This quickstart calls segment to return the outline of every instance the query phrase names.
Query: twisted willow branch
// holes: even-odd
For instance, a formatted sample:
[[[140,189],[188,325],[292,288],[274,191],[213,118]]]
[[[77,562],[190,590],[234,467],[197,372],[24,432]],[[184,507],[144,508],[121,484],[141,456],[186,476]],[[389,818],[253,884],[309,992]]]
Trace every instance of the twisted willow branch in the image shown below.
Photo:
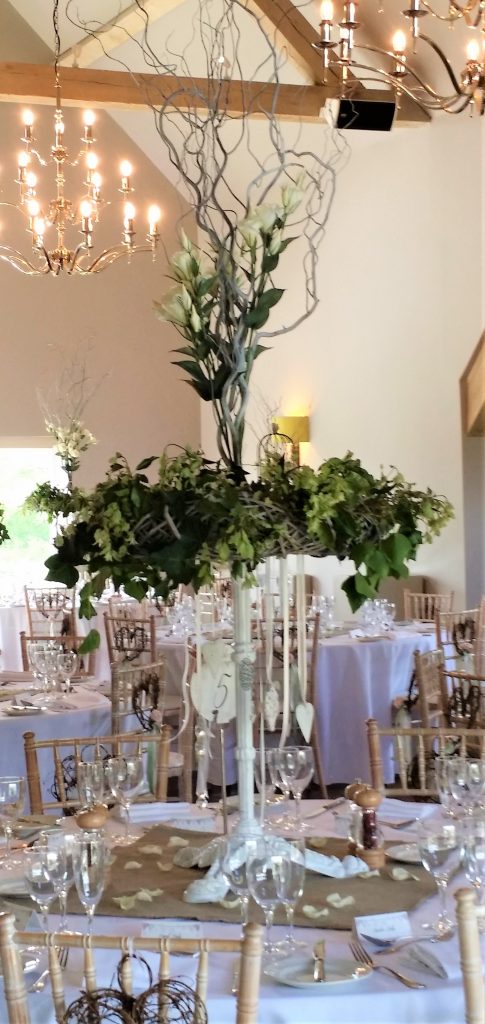
[[[160,101],[147,98],[164,150],[190,200],[202,247],[209,246],[218,282],[218,308],[213,315],[214,354],[202,364],[211,386],[209,396],[200,396],[213,403],[220,454],[227,465],[241,466],[249,383],[261,339],[289,332],[311,315],[318,303],[317,256],[335,193],[336,175],[349,151],[341,135],[329,126],[314,127],[310,145],[302,145],[303,124],[281,125],[276,114],[281,72],[287,58],[276,47],[276,32],[272,37],[248,0],[199,0],[192,26],[184,25],[179,31],[184,37],[180,45],[169,37],[162,55],[155,53],[148,14],[140,0],[135,0],[143,30],[140,40],[130,38],[146,66],[160,76]],[[290,227],[303,251],[297,255],[303,274],[300,309],[286,322],[264,331],[243,323],[257,296],[246,281],[239,283],[238,222],[253,209],[273,198],[283,185],[294,183],[305,174],[304,200]],[[245,90],[246,110],[237,116],[228,107],[228,85],[251,83],[251,98]],[[66,11],[71,21],[103,44],[98,24],[81,19],[78,0],[69,0]],[[167,96],[167,74],[184,76]],[[199,71],[203,64],[207,81],[195,78],[193,68]],[[105,52],[106,56],[130,71],[129,65]],[[227,370],[223,384],[219,386],[221,366]],[[263,280],[273,287],[270,271]],[[241,183],[241,161],[244,171],[250,170]],[[183,94],[184,110],[178,107]],[[268,98],[268,84],[274,86]]]

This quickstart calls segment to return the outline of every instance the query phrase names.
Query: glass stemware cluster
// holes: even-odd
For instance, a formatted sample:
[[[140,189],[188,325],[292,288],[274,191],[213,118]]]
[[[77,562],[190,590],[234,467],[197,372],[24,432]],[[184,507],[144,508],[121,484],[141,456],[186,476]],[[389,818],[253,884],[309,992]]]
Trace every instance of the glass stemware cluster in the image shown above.
[[[394,603],[384,599],[365,600],[360,612],[360,619],[364,635],[369,636],[378,636],[392,628],[396,612],[396,607]]]
[[[16,823],[24,808],[25,796],[25,778],[17,776],[2,776],[0,780],[0,824],[4,831],[6,842],[4,858],[2,860],[2,868],[11,869],[18,867],[21,862],[18,857],[12,856],[12,842]]]
[[[59,686],[63,681],[65,690],[69,692],[71,685],[71,680],[77,669],[79,660],[76,651],[66,651],[60,641],[47,639],[45,640],[35,640],[27,642],[27,653],[30,665],[35,678],[39,680],[43,699],[46,704],[54,702]]]
[[[304,791],[311,781],[314,771],[314,759],[313,750],[309,747],[304,746],[300,747],[292,746],[279,749],[272,749],[265,751],[265,796],[268,804],[275,803],[274,796],[275,788],[282,790],[284,802],[284,814],[278,818],[273,818],[271,824],[282,828],[287,831],[305,832],[305,825],[301,816],[301,799]],[[262,793],[261,753],[257,751],[255,765],[255,777],[258,790]],[[290,794],[294,799],[295,814],[291,814]]]

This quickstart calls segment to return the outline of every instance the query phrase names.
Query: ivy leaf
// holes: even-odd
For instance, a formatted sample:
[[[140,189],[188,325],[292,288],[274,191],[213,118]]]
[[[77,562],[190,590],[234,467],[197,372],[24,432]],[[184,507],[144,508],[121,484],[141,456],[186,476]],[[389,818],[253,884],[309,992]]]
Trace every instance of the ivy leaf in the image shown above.
[[[78,654],[86,654],[98,649],[100,646],[100,635],[97,630],[93,629],[87,635],[82,642],[78,649]]]
[[[141,601],[145,598],[146,594],[146,589],[144,585],[137,580],[129,580],[124,583],[124,590],[127,595],[137,600],[137,601]]]
[[[262,307],[268,310],[278,303],[284,294],[284,289],[276,288],[270,288],[265,291],[261,297],[258,306]]]
[[[79,579],[79,574],[76,567],[64,562],[60,553],[55,553],[46,560],[45,565],[48,569],[48,573],[46,579],[50,582],[57,582],[65,585],[66,587],[71,588],[75,586]]]
[[[267,253],[263,258],[261,264],[261,268],[263,273],[272,273],[276,268],[278,264],[279,260],[278,254],[271,254]]]

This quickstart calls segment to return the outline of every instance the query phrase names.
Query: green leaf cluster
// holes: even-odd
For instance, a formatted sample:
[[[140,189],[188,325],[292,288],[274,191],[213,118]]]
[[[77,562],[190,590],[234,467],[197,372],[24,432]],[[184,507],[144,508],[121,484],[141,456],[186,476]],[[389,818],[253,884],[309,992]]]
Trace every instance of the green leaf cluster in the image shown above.
[[[79,569],[87,570],[89,581],[81,590],[81,614],[87,618],[94,614],[93,600],[101,594],[109,577],[118,589],[122,584],[128,594],[140,598],[151,588],[164,599],[179,584],[192,584],[196,589],[211,582],[216,566],[226,564],[236,578],[249,575],[266,556],[302,552],[322,557],[329,555],[354,561],[355,571],[343,585],[353,609],[375,594],[381,581],[390,575],[396,578],[407,575],[407,563],[415,557],[419,546],[439,533],[453,514],[447,500],[406,482],[397,471],[373,477],[352,454],[327,460],[315,471],[306,466],[289,469],[276,458],[267,462],[259,480],[251,481],[222,464],[209,462],[200,452],[188,450],[170,459],[164,453],[158,461],[158,480],[151,484],[144,471],[157,459],[145,459],[132,471],[120,453],[112,461],[106,479],[88,493],[75,488],[69,496],[62,494],[62,507],[54,511],[70,517],[56,539],[57,552],[48,561],[48,579],[71,586],[79,579]]]

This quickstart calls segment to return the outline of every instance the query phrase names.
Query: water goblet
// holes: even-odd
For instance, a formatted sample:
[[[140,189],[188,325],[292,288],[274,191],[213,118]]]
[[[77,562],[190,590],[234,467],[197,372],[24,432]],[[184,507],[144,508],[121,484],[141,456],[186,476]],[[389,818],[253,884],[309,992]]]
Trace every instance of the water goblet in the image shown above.
[[[450,934],[454,929],[454,923],[448,915],[447,904],[447,886],[452,873],[459,867],[462,854],[463,838],[461,829],[458,823],[434,821],[418,821],[417,826],[418,846],[423,865],[428,872],[435,878],[440,900],[440,909],[437,921],[431,924],[427,923],[422,926],[426,928],[431,928],[439,936]]]
[[[61,680],[64,684],[64,691],[68,693],[72,690],[71,680],[77,669],[78,665],[78,656],[76,651],[63,651],[57,654],[57,660],[58,674]]]
[[[241,923],[243,927],[248,921],[249,898],[250,899],[246,869],[248,857],[256,852],[257,839],[245,839],[234,834],[220,841],[219,854],[221,871],[230,888],[239,898],[241,902]]]
[[[450,783],[449,770],[452,759],[448,756],[440,756],[433,759],[433,764],[436,788],[440,803],[446,816],[453,818],[459,817],[463,812],[462,804],[457,801],[451,790]]]
[[[301,800],[302,794],[312,779],[314,771],[314,759],[313,750],[309,747],[287,747],[278,751],[277,758],[278,767],[283,781],[289,788],[294,798],[296,811],[296,829],[300,832],[304,831],[305,827],[301,817]]]
[[[264,789],[265,800],[265,804],[273,804],[280,801],[275,801],[275,791],[274,772],[271,771],[271,762],[274,758],[275,750],[264,750],[264,769],[262,769],[261,754],[261,750],[255,749],[254,771],[255,781],[258,792],[261,796]]]
[[[305,843],[303,839],[285,840],[290,858],[288,872],[277,876],[277,889],[279,897],[285,908],[287,917],[288,931],[283,942],[278,944],[278,948],[286,957],[307,946],[305,942],[297,940],[294,935],[294,915],[297,903],[303,894],[305,875]]]
[[[34,662],[40,673],[43,681],[42,690],[43,703],[47,706],[55,702],[56,698],[54,691],[58,671],[57,662],[58,647],[52,643],[48,646],[36,649],[34,656]]]
[[[95,832],[85,832],[80,835],[73,836],[71,849],[74,880],[80,901],[86,911],[88,927],[87,934],[91,937],[92,931],[94,914],[104,889],[108,858],[108,850],[103,836]]]
[[[15,825],[24,807],[25,797],[25,778],[17,776],[2,776],[0,780],[0,824],[4,830],[6,845],[4,857],[6,861],[2,861],[2,867],[10,870],[19,866],[23,862],[17,857],[12,856],[12,841]]]
[[[57,833],[46,831],[40,833],[39,839],[36,845],[36,850],[48,876],[51,880],[58,899],[61,913],[61,919],[58,931],[66,931],[67,899],[70,888],[74,880],[72,857],[72,837],[63,833]]]
[[[279,750],[273,750],[268,761],[268,766],[271,780],[273,787],[281,790],[282,796],[275,798],[278,803],[282,803],[282,808],[283,812],[281,816],[276,818],[272,818],[271,824],[276,827],[284,829],[285,831],[294,829],[296,823],[296,819],[292,813],[292,805],[290,800],[291,792],[289,785],[282,777],[279,766]]]
[[[276,908],[282,901],[282,896],[289,877],[290,865],[290,856],[286,842],[276,837],[264,837],[256,842],[256,846],[248,858],[246,869],[249,893],[262,909],[264,913],[266,925],[266,935],[264,947],[266,960],[270,959],[274,954],[278,954],[278,947],[271,942],[271,931]]]
[[[134,799],[142,790],[144,783],[144,769],[142,756],[137,754],[112,757],[106,763],[106,780],[112,794],[125,811],[125,832],[124,836],[116,839],[115,845],[121,845],[130,843],[138,837],[129,834],[130,817],[129,810]]]
[[[41,911],[42,927],[44,931],[48,932],[48,915],[52,904],[57,895],[53,880],[48,871],[39,849],[33,849],[24,859],[25,881],[29,894]]]

